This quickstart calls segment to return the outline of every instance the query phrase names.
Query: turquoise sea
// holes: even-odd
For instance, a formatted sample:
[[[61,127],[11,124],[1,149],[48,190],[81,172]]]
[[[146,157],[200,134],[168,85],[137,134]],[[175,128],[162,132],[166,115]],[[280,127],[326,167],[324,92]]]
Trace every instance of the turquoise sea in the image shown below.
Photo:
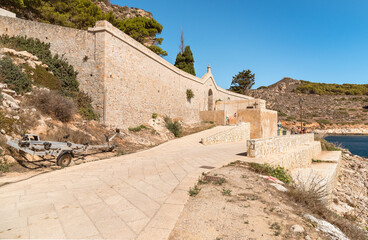
[[[341,146],[341,147],[349,149],[350,152],[356,155],[358,155],[364,157],[368,157],[368,136],[352,135],[330,135],[332,136],[327,136],[325,139],[329,142],[331,142]]]

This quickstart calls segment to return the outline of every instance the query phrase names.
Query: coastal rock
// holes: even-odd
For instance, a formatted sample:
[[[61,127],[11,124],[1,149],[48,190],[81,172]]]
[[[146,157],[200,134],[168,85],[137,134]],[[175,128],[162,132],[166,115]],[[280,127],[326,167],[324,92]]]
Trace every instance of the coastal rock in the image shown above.
[[[348,240],[350,239],[346,237],[344,233],[341,232],[341,230],[328,222],[320,219],[318,219],[311,215],[305,213],[304,218],[317,224],[316,230],[322,231],[323,232],[332,239],[335,240]]]
[[[362,128],[334,128],[332,129],[318,129],[314,130],[314,133],[319,134],[329,134],[346,135],[367,135],[368,133],[368,129]]]

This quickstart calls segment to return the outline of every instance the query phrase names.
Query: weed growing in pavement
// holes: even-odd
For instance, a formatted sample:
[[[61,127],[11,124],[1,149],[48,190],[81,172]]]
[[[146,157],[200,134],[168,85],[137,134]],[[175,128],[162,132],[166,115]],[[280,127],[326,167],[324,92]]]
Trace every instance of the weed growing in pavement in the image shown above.
[[[199,193],[201,189],[197,187],[199,186],[195,185],[194,186],[194,187],[189,189],[189,190],[188,192],[191,197],[195,197]]]

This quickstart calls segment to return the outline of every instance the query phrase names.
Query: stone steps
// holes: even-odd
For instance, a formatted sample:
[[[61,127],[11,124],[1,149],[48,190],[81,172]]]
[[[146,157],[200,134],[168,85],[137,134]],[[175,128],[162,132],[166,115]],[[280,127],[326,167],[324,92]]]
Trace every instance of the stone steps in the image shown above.
[[[297,146],[295,148],[291,149],[287,152],[277,153],[260,158],[254,158],[254,162],[262,163],[266,163],[275,166],[280,166],[286,169],[291,170],[298,168],[307,168],[312,164],[312,160],[314,156],[318,155],[321,151],[321,146],[319,141],[315,141]]]
[[[341,151],[322,151],[312,159],[323,162],[340,162],[341,160]]]
[[[314,188],[322,188],[323,190],[324,199],[327,203],[331,202],[331,195],[334,188],[336,184],[340,166],[341,158],[341,151],[323,151],[316,155],[313,159],[317,161],[312,163],[309,167],[305,168],[296,168],[291,171],[291,175],[296,183],[307,189]]]

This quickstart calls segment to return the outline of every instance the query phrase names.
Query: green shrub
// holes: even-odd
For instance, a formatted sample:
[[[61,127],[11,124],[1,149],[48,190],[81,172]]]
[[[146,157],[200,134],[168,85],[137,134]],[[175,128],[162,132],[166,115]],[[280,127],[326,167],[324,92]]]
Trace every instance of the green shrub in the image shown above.
[[[0,172],[8,172],[10,167],[7,162],[3,155],[2,151],[3,152],[2,148],[1,150],[0,148]]]
[[[319,123],[323,128],[323,126],[328,125],[332,125],[332,122],[328,120],[324,119],[318,119],[320,120],[316,120],[318,124]]]
[[[137,132],[142,130],[143,129],[147,129],[147,127],[143,125],[140,125],[136,127],[129,127],[128,130],[133,132]]]
[[[284,113],[280,110],[275,110],[278,112],[278,116],[281,117],[285,117],[288,115]]]
[[[323,151],[340,151],[340,149],[336,147],[333,143],[329,142],[324,139],[321,139],[321,147]]]
[[[25,73],[23,73],[19,67],[17,65],[13,64],[12,60],[8,57],[6,57],[0,60],[0,72],[1,78],[8,86],[10,88],[17,92],[18,94],[22,94],[31,90],[32,83]]]
[[[49,70],[53,73],[55,77],[61,81],[61,88],[60,92],[64,95],[69,96],[74,96],[79,90],[79,84],[77,80],[77,73],[71,65],[61,56],[61,57],[57,54],[53,56],[50,50],[50,44],[42,42],[38,39],[29,38],[21,36],[10,37],[6,35],[2,35],[0,38],[0,43],[9,48],[14,49],[18,51],[26,51],[38,57],[40,61],[41,61],[49,66]]]
[[[166,116],[165,119],[164,118],[166,124],[165,125],[167,129],[173,133],[175,137],[180,137],[182,133],[182,128],[181,124],[177,121],[175,121],[173,122],[170,118]]]
[[[159,116],[158,115],[157,113],[153,113],[152,116],[153,119],[155,119]]]
[[[285,119],[288,121],[296,120],[296,117],[290,116]]]
[[[340,84],[342,85],[337,84],[315,83],[306,81],[302,81],[302,84],[297,87],[294,91],[294,92],[305,93],[313,94],[326,95],[367,95],[368,93],[368,84]],[[354,98],[351,100],[356,101],[360,100],[360,98]],[[346,100],[345,98],[341,98],[340,101]]]
[[[292,181],[292,179],[286,169],[280,166],[276,167],[274,167],[268,164],[262,164],[251,162],[250,164],[249,162],[250,169],[256,172],[264,175],[268,175],[274,177],[287,184],[290,184]]]
[[[3,129],[5,130],[7,134],[9,134],[13,132],[13,129],[16,123],[16,120],[12,118],[7,117],[1,110],[0,112],[0,123],[1,129]]]
[[[77,95],[75,100],[77,104],[78,111],[84,119],[89,120],[99,120],[99,114],[94,110],[92,106],[92,102],[91,98],[87,94],[83,92],[79,92]]]
[[[34,84],[38,86],[44,87],[50,89],[50,90],[61,91],[62,87],[62,82],[56,77],[52,74],[47,71],[46,69],[41,66],[36,66],[36,68],[34,69],[28,65],[23,65],[24,68],[29,78],[32,79]]]
[[[187,89],[186,92],[187,99],[189,100],[193,98],[194,98],[194,94],[192,90],[191,89]]]

